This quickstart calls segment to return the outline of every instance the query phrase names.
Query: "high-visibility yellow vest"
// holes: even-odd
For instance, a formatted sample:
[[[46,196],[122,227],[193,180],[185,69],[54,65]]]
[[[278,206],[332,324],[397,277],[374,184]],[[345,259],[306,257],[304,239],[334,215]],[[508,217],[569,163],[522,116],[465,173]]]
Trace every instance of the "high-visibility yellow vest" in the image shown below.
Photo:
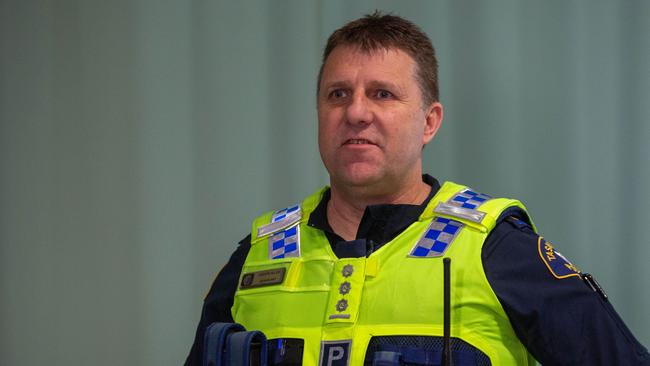
[[[417,221],[392,240],[367,257],[338,259],[323,232],[307,225],[310,214],[320,202],[325,188],[304,200],[301,204],[281,211],[270,212],[256,219],[252,224],[251,248],[245,262],[232,309],[233,319],[250,330],[262,330],[268,338],[300,338],[304,340],[303,365],[318,365],[326,346],[338,342],[349,345],[349,365],[362,365],[370,339],[374,336],[404,335],[441,337],[443,333],[443,257],[451,257],[451,336],[467,342],[488,356],[492,365],[535,365],[534,361],[517,337],[501,305],[486,279],[481,258],[482,245],[502,212],[509,207],[516,206],[526,210],[519,201],[485,196],[458,184],[446,182],[431,200]]]

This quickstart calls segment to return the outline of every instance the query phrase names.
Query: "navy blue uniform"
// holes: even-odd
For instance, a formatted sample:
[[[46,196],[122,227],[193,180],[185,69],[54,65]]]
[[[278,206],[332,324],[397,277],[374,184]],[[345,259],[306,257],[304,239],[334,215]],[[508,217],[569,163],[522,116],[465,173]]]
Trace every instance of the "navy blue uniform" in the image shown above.
[[[518,337],[532,355],[543,365],[650,365],[650,356],[645,348],[636,340],[593,279],[579,275],[557,280],[542,260],[538,251],[540,237],[531,229],[527,215],[517,208],[503,213],[496,227],[489,235],[482,249],[482,260],[487,279],[507,314]],[[422,179],[432,187],[429,197],[420,205],[373,205],[366,208],[354,241],[345,241],[333,232],[327,220],[326,209],[330,196],[328,191],[310,216],[308,224],[325,232],[334,252],[339,258],[367,256],[395,237],[417,220],[430,200],[440,188],[439,182],[426,174]],[[203,336],[206,327],[213,322],[233,322],[231,310],[240,274],[251,244],[249,235],[241,241],[227,264],[218,275],[205,299],[201,318],[186,365],[201,365]]]

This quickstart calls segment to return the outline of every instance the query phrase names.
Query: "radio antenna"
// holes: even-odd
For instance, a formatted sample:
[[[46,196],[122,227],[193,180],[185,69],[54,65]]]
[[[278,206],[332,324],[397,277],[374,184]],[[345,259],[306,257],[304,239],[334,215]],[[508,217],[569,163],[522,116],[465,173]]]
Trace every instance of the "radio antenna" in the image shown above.
[[[450,271],[451,259],[446,256],[443,260],[444,271],[443,272],[443,292],[444,290],[443,299],[444,303],[443,312],[444,319],[443,320],[443,341],[442,364],[444,366],[451,366],[452,362],[450,339],[450,293],[451,289],[450,282]]]

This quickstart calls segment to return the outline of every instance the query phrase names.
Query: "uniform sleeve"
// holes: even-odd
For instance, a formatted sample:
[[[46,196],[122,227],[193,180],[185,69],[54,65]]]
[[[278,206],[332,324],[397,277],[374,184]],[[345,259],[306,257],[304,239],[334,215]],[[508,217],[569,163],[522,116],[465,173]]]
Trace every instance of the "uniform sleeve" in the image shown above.
[[[215,279],[207,295],[204,300],[201,317],[196,332],[194,342],[189,353],[184,365],[198,366],[202,365],[203,349],[203,340],[206,327],[214,322],[233,322],[231,311],[238,282],[245,259],[250,249],[251,244],[249,235],[239,243],[238,247],[232,255],[228,263],[224,266]]]
[[[585,279],[585,275],[575,272],[575,267],[555,251],[524,222],[514,217],[510,216],[499,223],[487,239],[483,248],[482,257],[485,273],[490,284],[502,305],[519,339],[539,362],[545,366],[566,365],[576,366],[585,365],[650,365],[650,356],[645,348],[638,342],[613,308],[606,295],[592,279]],[[549,264],[549,257],[558,260]],[[562,267],[552,267],[559,263]]]

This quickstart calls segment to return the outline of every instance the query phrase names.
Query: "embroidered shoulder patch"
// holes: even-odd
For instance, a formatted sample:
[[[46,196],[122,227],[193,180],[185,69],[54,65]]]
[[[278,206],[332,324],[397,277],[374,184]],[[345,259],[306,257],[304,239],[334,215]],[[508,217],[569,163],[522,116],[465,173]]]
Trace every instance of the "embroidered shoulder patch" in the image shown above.
[[[542,261],[546,266],[554,277],[558,279],[562,279],[575,276],[580,278],[580,270],[573,264],[563,256],[560,252],[556,251],[552,244],[540,236],[538,239],[538,252]]]

